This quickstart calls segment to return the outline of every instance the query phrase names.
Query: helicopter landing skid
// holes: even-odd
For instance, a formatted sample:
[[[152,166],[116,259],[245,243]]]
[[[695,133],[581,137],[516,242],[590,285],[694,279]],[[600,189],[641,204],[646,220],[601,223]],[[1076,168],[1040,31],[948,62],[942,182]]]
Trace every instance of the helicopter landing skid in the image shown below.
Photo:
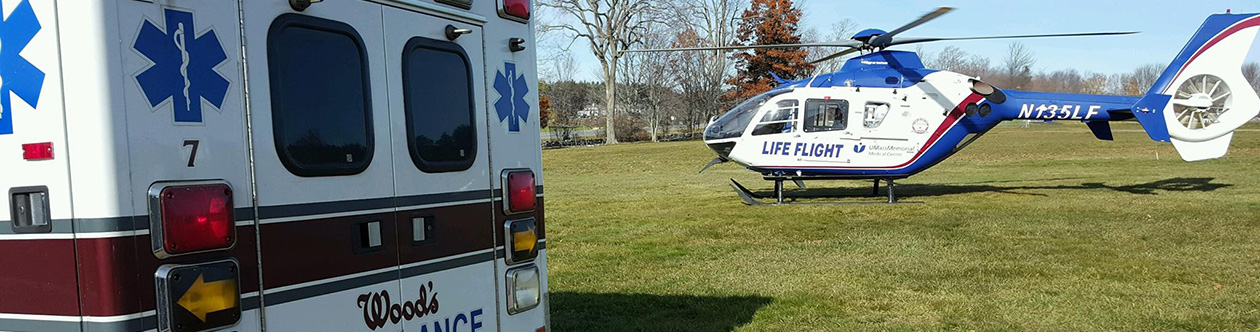
[[[746,205],[862,205],[889,204],[920,204],[925,203],[920,201],[901,201],[896,198],[894,191],[895,184],[893,179],[885,179],[888,183],[888,200],[885,202],[872,202],[874,201],[860,202],[825,201],[815,202],[797,202],[797,198],[833,198],[834,196],[784,196],[783,182],[788,179],[776,179],[770,180],[775,182],[774,191],[774,195],[769,197],[757,194],[751,191],[733,179],[731,179],[732,187],[740,197]],[[879,196],[879,179],[876,179],[872,196]],[[803,188],[802,181],[798,179],[794,179],[793,181]],[[765,199],[773,200],[769,203],[760,201]]]

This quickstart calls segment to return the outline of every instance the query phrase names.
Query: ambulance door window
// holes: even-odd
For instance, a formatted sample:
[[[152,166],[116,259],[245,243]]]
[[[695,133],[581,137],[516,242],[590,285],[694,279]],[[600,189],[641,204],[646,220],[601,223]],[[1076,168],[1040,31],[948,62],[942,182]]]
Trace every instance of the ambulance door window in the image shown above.
[[[804,128],[806,132],[813,132],[845,130],[847,126],[847,118],[849,110],[849,102],[846,100],[827,100],[811,99],[806,101],[805,114],[805,121]]]
[[[454,43],[415,36],[405,46],[402,62],[403,76],[403,95],[409,148],[412,160],[420,170],[431,173],[461,171],[472,167],[477,151],[474,121],[474,109],[472,77],[468,56],[462,47]]]
[[[878,102],[869,102],[865,104],[864,117],[864,127],[871,129],[878,128],[887,115],[890,109],[890,104]]]
[[[795,130],[795,123],[799,108],[799,102],[794,99],[778,101],[774,108],[766,113],[752,133],[754,136],[784,133],[789,133]]]
[[[366,170],[372,158],[374,146],[371,116],[369,77],[366,54],[361,37],[352,27],[343,23],[298,15],[285,15],[274,21],[268,36],[267,46],[275,143],[282,163],[293,174],[301,176],[327,176],[356,174]]]

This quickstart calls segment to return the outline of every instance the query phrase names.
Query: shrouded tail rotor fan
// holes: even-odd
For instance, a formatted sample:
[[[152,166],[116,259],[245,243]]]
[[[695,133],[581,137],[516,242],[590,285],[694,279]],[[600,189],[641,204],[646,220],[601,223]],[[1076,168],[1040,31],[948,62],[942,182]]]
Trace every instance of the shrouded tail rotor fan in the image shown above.
[[[1174,117],[1183,127],[1192,130],[1204,129],[1216,124],[1220,123],[1222,115],[1229,111],[1232,104],[1233,98],[1230,88],[1222,79],[1213,75],[1203,74],[1192,77],[1184,82],[1177,90],[1172,102]]]

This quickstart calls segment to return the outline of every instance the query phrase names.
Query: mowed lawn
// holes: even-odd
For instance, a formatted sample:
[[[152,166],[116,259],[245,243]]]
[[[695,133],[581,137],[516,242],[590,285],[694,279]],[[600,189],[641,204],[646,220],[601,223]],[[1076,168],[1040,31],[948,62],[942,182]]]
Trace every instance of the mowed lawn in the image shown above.
[[[744,206],[728,184],[731,177],[759,192],[772,186],[732,163],[716,166],[702,175],[695,172],[714,155],[700,142],[648,143],[544,151],[552,325],[556,331],[701,331],[1102,330],[1260,330],[1260,125],[1237,132],[1228,157],[1190,164],[1179,159],[1171,144],[1152,142],[1136,124],[1116,124],[1116,142],[1097,141],[1082,124],[999,127],[959,154],[917,176],[898,182],[901,197],[926,204],[851,206]],[[869,181],[811,182],[809,193],[870,194]]]

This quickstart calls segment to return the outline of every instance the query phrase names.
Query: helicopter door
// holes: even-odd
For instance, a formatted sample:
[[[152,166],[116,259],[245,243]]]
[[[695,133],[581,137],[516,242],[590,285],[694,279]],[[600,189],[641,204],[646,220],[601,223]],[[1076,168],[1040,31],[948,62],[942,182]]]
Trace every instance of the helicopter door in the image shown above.
[[[759,136],[781,134],[788,134],[796,131],[799,108],[799,101],[792,99],[779,101],[775,104],[775,108],[768,111],[764,114],[755,128],[752,133],[753,136]]]
[[[856,140],[849,124],[850,118],[854,116],[850,114],[850,101],[838,99],[807,99],[805,103],[802,129],[805,133],[801,135],[806,143],[800,161],[810,166],[816,166],[846,164],[850,162],[848,155],[844,153],[844,147],[848,146],[850,141]]]

